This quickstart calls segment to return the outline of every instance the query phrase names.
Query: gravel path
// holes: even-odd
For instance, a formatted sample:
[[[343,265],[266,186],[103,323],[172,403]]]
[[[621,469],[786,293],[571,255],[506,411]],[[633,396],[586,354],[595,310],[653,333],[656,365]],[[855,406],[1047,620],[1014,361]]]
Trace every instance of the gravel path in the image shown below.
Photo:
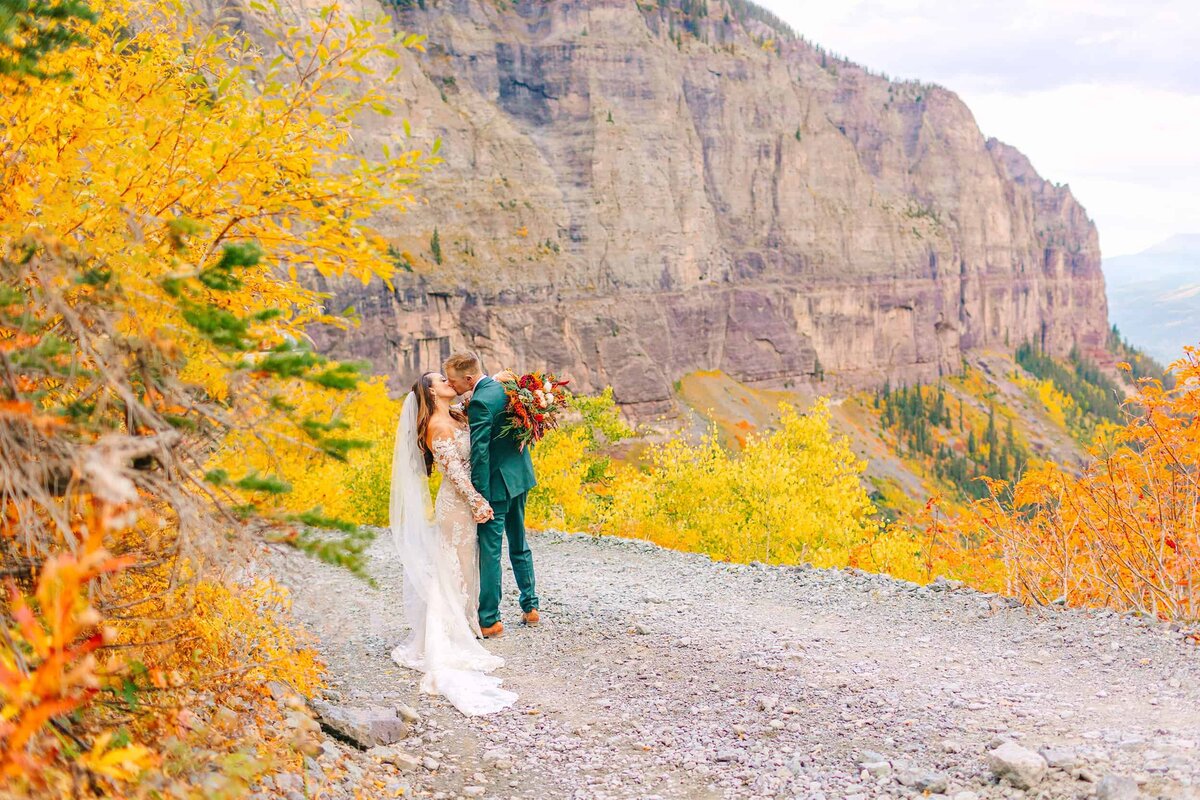
[[[280,777],[271,796],[313,796],[403,796],[527,798],[715,798],[728,797],[877,798],[919,797],[992,798],[1153,797],[1200,798],[1200,651],[1166,626],[1108,613],[1025,610],[996,597],[948,586],[925,588],[855,571],[730,565],[633,541],[545,532],[532,537],[545,622],[538,629],[521,627],[510,572],[505,574],[504,637],[487,645],[506,659],[505,685],[521,695],[515,709],[488,718],[464,718],[442,700],[417,693],[418,675],[393,665],[388,650],[403,636],[398,562],[386,533],[369,550],[377,588],[291,551],[271,550],[268,566],[294,591],[294,613],[316,634],[329,669],[331,702],[351,706],[413,706],[422,717],[395,749],[422,763],[405,769],[331,739],[302,775]],[[997,780],[987,754],[1007,741],[1045,754],[1051,766],[1027,791]]]

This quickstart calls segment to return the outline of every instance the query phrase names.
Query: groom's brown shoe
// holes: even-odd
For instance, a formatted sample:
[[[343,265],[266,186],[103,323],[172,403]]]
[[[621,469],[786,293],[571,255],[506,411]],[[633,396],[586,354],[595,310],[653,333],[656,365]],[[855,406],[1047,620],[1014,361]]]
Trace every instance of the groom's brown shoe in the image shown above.
[[[522,614],[522,623],[528,626],[535,626],[539,624],[540,620],[539,610],[533,609]]]
[[[504,628],[502,622],[497,621],[496,623],[490,626],[481,628],[481,635],[485,638],[496,638],[502,635]]]

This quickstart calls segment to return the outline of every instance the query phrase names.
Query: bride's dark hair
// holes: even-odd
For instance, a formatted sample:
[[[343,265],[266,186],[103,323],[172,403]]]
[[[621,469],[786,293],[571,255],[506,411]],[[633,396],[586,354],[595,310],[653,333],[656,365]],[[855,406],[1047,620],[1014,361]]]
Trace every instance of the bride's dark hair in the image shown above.
[[[433,394],[432,387],[432,376],[438,373],[430,372],[421,375],[413,385],[411,390],[417,400],[417,412],[416,431],[417,443],[423,457],[427,475],[431,475],[434,461],[433,455],[428,443],[427,429],[429,421],[436,409],[436,399]],[[450,408],[450,415],[456,420],[462,423],[467,423],[467,416],[460,409]]]

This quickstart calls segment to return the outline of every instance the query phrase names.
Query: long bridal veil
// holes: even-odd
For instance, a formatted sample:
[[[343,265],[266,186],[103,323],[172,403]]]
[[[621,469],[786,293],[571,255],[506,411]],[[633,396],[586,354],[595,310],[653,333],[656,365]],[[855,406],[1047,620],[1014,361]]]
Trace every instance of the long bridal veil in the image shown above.
[[[405,617],[411,627],[411,635],[391,652],[396,663],[424,672],[420,690],[432,694],[441,694],[465,715],[478,715],[496,712],[516,702],[516,694],[499,688],[502,679],[486,674],[504,665],[503,659],[489,653],[476,639],[464,611],[474,604],[468,603],[453,549],[441,541],[433,511],[424,460],[417,443],[417,400],[411,392],[405,398],[397,430],[390,497],[390,528],[403,565],[403,597]],[[462,564],[460,570],[477,569],[478,564]],[[454,491],[449,485],[441,491]]]

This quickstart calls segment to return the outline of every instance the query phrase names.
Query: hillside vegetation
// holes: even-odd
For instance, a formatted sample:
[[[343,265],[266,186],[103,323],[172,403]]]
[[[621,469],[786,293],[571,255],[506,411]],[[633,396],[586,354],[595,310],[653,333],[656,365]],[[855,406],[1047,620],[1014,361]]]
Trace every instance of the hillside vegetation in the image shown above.
[[[318,692],[324,676],[309,634],[292,617],[288,590],[248,566],[263,549],[315,558],[369,587],[369,525],[385,526],[397,403],[362,364],[332,361],[308,344],[313,325],[349,326],[301,274],[386,286],[405,262],[371,224],[406,213],[409,190],[438,159],[397,134],[378,158],[355,156],[354,120],[391,114],[393,75],[367,85],[373,67],[422,42],[327,8],[300,24],[255,11],[272,32],[268,46],[225,26],[204,27],[169,0],[89,5],[75,0],[52,6],[19,3],[0,17],[0,86],[6,101],[0,144],[0,571],[0,775],[6,796],[234,798],[261,789],[276,772],[303,774],[324,751],[306,698]],[[699,436],[630,428],[609,391],[575,398],[573,415],[533,450],[541,482],[528,501],[535,525],[646,539],[725,561],[854,566],[925,583],[943,575],[1031,603],[1114,608],[1192,624],[1199,620],[1200,352],[1190,349],[1168,383],[1144,376],[1121,405],[1111,375],[1078,355],[1059,360],[1025,349],[984,359],[937,385],[890,386],[883,392],[833,400],[791,391],[761,392],[711,373],[681,380],[680,394],[721,400],[721,410]]]
[[[370,470],[369,449],[395,417],[378,380],[357,394],[362,365],[330,361],[306,344],[306,325],[341,322],[325,313],[322,296],[297,282],[299,271],[386,281],[394,268],[368,219],[406,208],[395,187],[409,185],[430,160],[424,152],[400,150],[369,163],[346,156],[350,123],[358,115],[388,110],[385,94],[358,90],[360,76],[383,52],[418,43],[330,10],[302,25],[279,26],[273,47],[261,50],[228,29],[200,27],[173,2],[87,3],[8,4],[0,14],[0,90],[6,102],[0,136],[0,572],[8,583],[0,605],[0,774],[4,796],[235,798],[269,774],[321,751],[310,711],[267,687],[277,681],[309,696],[321,685],[321,671],[309,638],[290,618],[288,592],[269,578],[241,571],[251,553],[268,542],[292,546],[361,575],[368,533],[353,523],[376,512],[343,500],[386,489],[357,482]]]
[[[652,435],[643,448],[612,447],[632,433],[623,429],[596,436],[586,418],[564,429],[534,452],[540,471],[558,476],[538,491],[538,524],[645,538],[666,546],[703,552],[717,559],[862,567],[924,583],[945,576],[1041,604],[1056,602],[1137,610],[1166,619],[1196,619],[1197,530],[1189,515],[1197,503],[1195,432],[1195,357],[1175,365],[1171,387],[1145,376],[1135,385],[1078,354],[1059,361],[1022,345],[1011,359],[996,356],[934,385],[882,389],[841,403],[835,416],[826,401],[795,394],[769,415],[767,397],[716,374],[692,377],[679,384],[686,396],[713,404],[700,410],[710,420],[707,434]],[[883,451],[882,471],[855,455]],[[623,462],[610,459],[608,452],[635,454]],[[563,450],[559,441],[575,442],[575,449]]]

